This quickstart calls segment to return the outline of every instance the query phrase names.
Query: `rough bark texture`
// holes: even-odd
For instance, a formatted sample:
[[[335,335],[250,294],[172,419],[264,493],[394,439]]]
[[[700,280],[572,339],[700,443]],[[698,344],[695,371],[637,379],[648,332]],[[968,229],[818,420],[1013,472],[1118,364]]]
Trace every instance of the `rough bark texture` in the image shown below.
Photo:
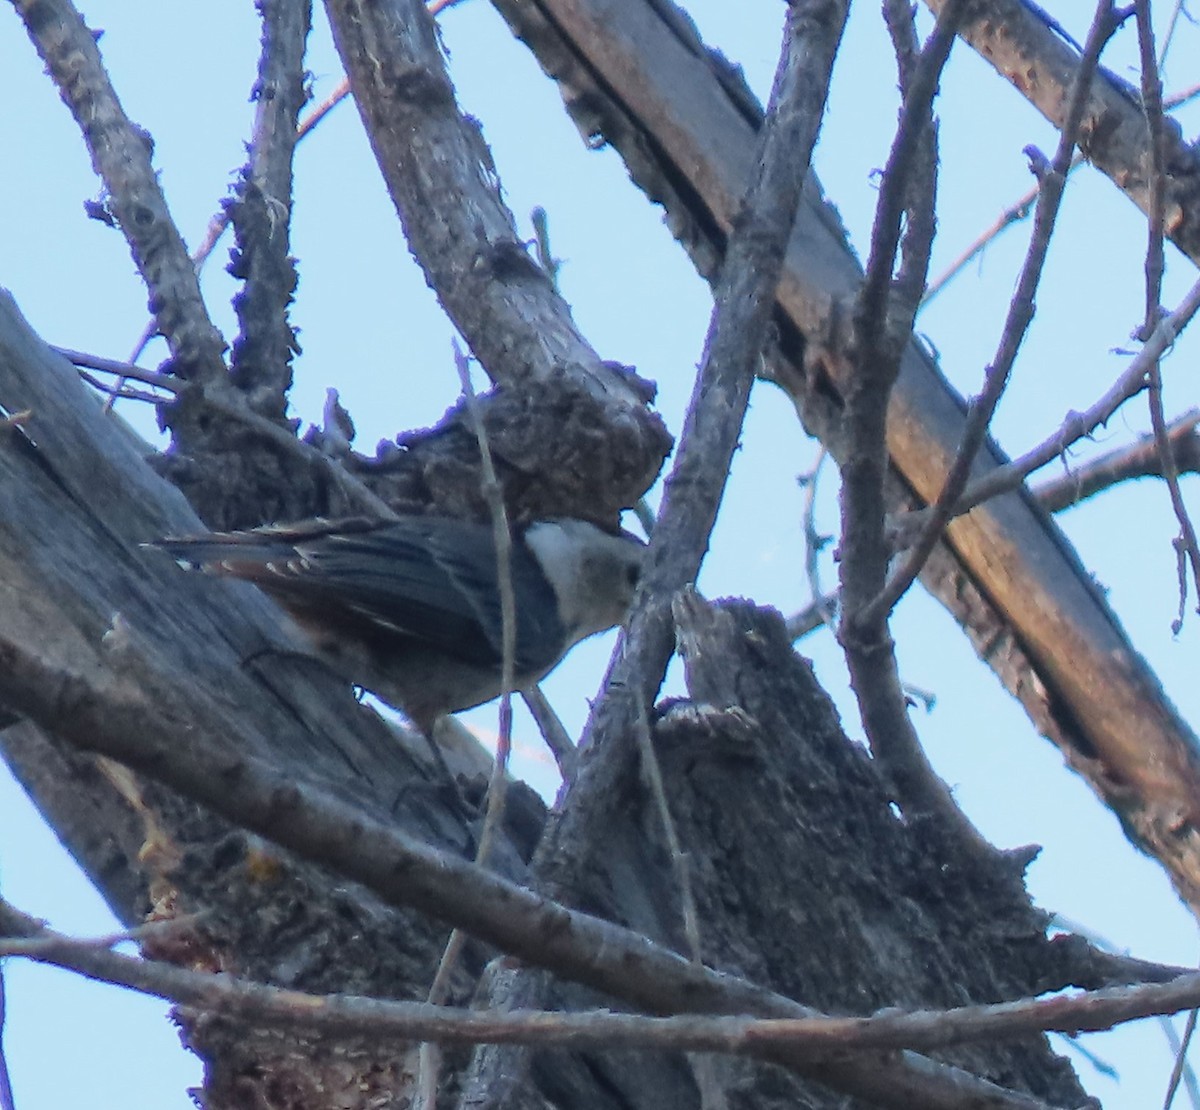
[[[997,854],[990,868],[962,850],[954,830],[929,821],[910,826],[895,818],[885,786],[865,750],[846,739],[834,710],[805,661],[792,653],[780,615],[737,600],[709,607],[698,599],[689,604],[681,635],[690,699],[664,705],[653,732],[677,834],[690,860],[705,963],[775,987],[814,1008],[840,1014],[865,1014],[887,1006],[945,1006],[1022,997],[1057,980],[1059,955],[1045,938],[1046,916],[1032,908],[1021,884],[1022,857]],[[657,809],[642,778],[627,776],[613,802],[605,848],[575,893],[580,906],[686,950],[678,883]],[[568,1106],[592,1105],[581,1083],[603,1074],[611,1107],[699,1106],[696,1076],[684,1058],[659,1063],[650,1086],[626,1055],[581,1056],[555,1051],[534,1054],[531,1084],[500,1106],[533,1107],[549,1096]],[[1034,1093],[1055,1106],[1080,1106],[1087,1101],[1067,1063],[1050,1052],[1043,1037],[983,1045],[944,1054],[943,1059],[1009,1087]],[[733,1107],[845,1107],[861,1104],[767,1065],[725,1060],[717,1065],[720,1086]],[[554,994],[557,1004],[609,1004],[607,1000],[574,988]]]
[[[438,773],[427,767],[422,747],[354,700],[351,691],[312,660],[282,616],[257,593],[183,575],[169,561],[137,548],[144,539],[200,525],[175,489],[156,477],[144,460],[147,450],[81,386],[74,369],[36,340],[6,296],[0,303],[0,401],[10,412],[30,411],[23,428],[0,431],[0,610],[4,626],[51,665],[91,673],[124,673],[164,682],[194,715],[179,725],[206,731],[217,745],[229,734],[378,814],[390,816],[436,844],[466,851],[471,838],[438,794]],[[123,922],[205,911],[203,925],[171,955],[193,966],[227,968],[261,979],[319,989],[346,989],[353,982],[398,994],[430,974],[446,931],[414,916],[387,911],[329,877],[252,839],[165,791],[106,761],[75,754],[25,722],[0,732],[3,756]],[[287,1086],[289,1069],[301,1066],[297,1082],[323,1082],[321,1069],[282,1045],[274,1058],[239,1033],[217,1040],[202,1023],[188,1027],[206,1059],[218,1063],[210,1106],[245,1105],[220,1093],[250,1075]],[[498,858],[512,866],[519,856],[508,846]]]

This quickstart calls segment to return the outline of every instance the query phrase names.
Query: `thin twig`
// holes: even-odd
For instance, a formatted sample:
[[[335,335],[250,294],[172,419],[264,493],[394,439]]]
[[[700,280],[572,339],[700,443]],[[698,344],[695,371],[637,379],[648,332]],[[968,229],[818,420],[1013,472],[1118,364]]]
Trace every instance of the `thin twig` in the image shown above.
[[[916,579],[942,533],[969,478],[995,409],[1007,386],[1015,360],[1034,315],[1034,302],[1060,205],[1092,79],[1102,50],[1119,25],[1111,0],[1100,0],[1081,59],[1056,153],[1047,170],[1040,176],[1040,188],[1031,240],[994,359],[985,372],[984,388],[970,405],[962,438],[941,490],[918,537],[898,569],[864,611],[850,614],[852,620],[861,620],[868,625],[891,610]]]
[[[386,520],[396,515],[388,505],[339,462],[296,437],[284,427],[252,411],[221,393],[206,394],[205,403],[213,413],[238,422],[270,443],[291,456],[301,465],[319,467],[355,510]],[[119,376],[116,384],[108,386],[89,378],[90,383],[106,392],[119,389],[124,379],[143,381],[169,392],[177,391],[179,387],[163,374],[130,364],[63,348],[52,348],[78,366],[88,366]],[[139,395],[127,390],[121,390],[121,395],[143,400],[161,400],[148,394]]]
[[[954,36],[954,27],[962,16],[962,0],[948,0],[925,47],[909,83],[896,132],[884,171],[872,229],[870,250],[862,284],[855,305],[855,343],[864,351],[879,352],[883,346],[894,265],[903,230],[903,218],[909,195],[909,181],[914,164],[921,154],[919,137],[931,120],[931,106]]]
[[[697,963],[702,963],[703,957],[698,915],[691,880],[691,869],[689,859],[681,844],[671,813],[661,770],[644,706],[640,706],[636,724],[637,740],[643,775],[663,827],[673,871],[678,884],[682,922],[690,958]]]
[[[920,307],[924,309],[977,257],[1007,230],[1030,216],[1039,192],[1039,186],[1035,185],[1000,213],[995,221],[978,235],[935,279],[928,283]],[[1171,111],[1183,106],[1200,94],[1200,84],[1195,84],[1170,95],[1163,100],[1164,109]],[[1085,160],[1083,154],[1077,151],[1072,159],[1068,174],[1068,178]]]
[[[1075,505],[1106,489],[1127,481],[1141,478],[1162,476],[1161,457],[1157,441],[1152,432],[1141,436],[1133,443],[1097,456],[1056,478],[1046,480],[1033,487],[1031,494],[1047,512],[1056,513]],[[1193,409],[1173,420],[1166,428],[1172,455],[1179,473],[1200,473],[1200,437],[1196,434],[1200,421],[1200,410]]]
[[[785,623],[789,638],[794,642],[799,640],[820,628],[829,627],[837,612],[840,595],[838,591],[832,591],[818,597],[803,609],[786,618]]]
[[[1055,433],[1020,457],[990,471],[967,487],[954,508],[954,515],[960,515],[991,498],[1018,488],[1027,476],[1062,454],[1076,441],[1090,435],[1110,418],[1124,402],[1135,396],[1145,388],[1150,367],[1166,352],[1200,309],[1200,279],[1191,288],[1173,313],[1160,320],[1154,331],[1114,384],[1087,411],[1070,413]]]
[[[179,392],[179,384],[171,375],[137,366],[131,363],[114,360],[86,352],[50,345],[51,349],[78,367],[84,367],[117,376],[118,380],[114,388],[120,389],[126,380],[130,379],[142,382],[171,393]]]
[[[904,221],[899,250],[901,262],[889,292],[887,330],[897,347],[908,342],[925,287],[934,236],[938,177],[938,125],[931,109],[914,137],[914,154],[905,184]],[[900,91],[907,101],[914,81],[922,79],[921,59],[913,6],[905,0],[885,0],[884,15],[896,57]]]
[[[1136,0],[1135,9],[1141,65],[1142,102],[1150,140],[1150,164],[1147,213],[1148,235],[1145,265],[1146,299],[1142,335],[1151,334],[1161,316],[1161,291],[1164,263],[1165,128],[1162,104],[1162,87],[1157,64],[1149,0]],[[1162,378],[1160,362],[1156,358],[1149,367],[1147,397],[1152,427],[1159,452],[1162,470],[1179,530],[1175,544],[1181,560],[1184,556],[1191,565],[1193,585],[1200,598],[1200,546],[1179,485],[1179,475],[1168,433],[1162,399]],[[1186,576],[1182,576],[1178,616],[1172,627],[1176,634],[1181,630],[1186,609],[1187,587]]]
[[[1154,68],[1156,72],[1164,70],[1168,54],[1174,39],[1179,17],[1183,10],[1184,0],[1175,0],[1164,37],[1162,49]]]
[[[1172,111],[1188,103],[1200,95],[1200,83],[1196,83],[1164,98],[1164,109]]]
[[[5,1037],[7,1010],[6,988],[3,963],[0,961],[0,1110],[15,1110],[15,1106],[5,1047]]]
[[[978,256],[1007,230],[1016,224],[1022,222],[1032,214],[1041,186],[1036,184],[1015,202],[1003,210],[992,224],[987,228],[952,262],[932,281],[927,286],[920,306],[922,310],[956,278]],[[1069,177],[1084,161],[1083,154],[1075,153],[1067,172]]]
[[[475,855],[475,865],[484,866],[489,858],[503,817],[512,740],[512,695],[514,691],[517,620],[516,602],[512,574],[512,537],[501,485],[496,472],[481,408],[471,380],[469,361],[455,340],[452,345],[456,368],[466,409],[480,452],[480,488],[491,515],[497,566],[497,578],[500,598],[502,662],[497,746],[487,793],[487,807]],[[429,1004],[439,1004],[448,997],[452,975],[468,936],[462,929],[454,929],[449,937],[427,997]],[[416,1105],[424,1110],[436,1110],[440,1050],[427,1040],[420,1047]]]
[[[148,403],[156,406],[165,402],[169,398],[144,390],[140,390],[129,386],[119,387],[114,383],[107,383],[85,370],[79,370],[80,378],[110,400],[118,399],[129,400]]]
[[[832,540],[832,536],[818,532],[815,520],[816,498],[820,474],[828,454],[828,449],[822,445],[811,469],[797,478],[804,491],[802,510],[802,526],[805,545],[805,572],[812,600],[804,612],[817,619],[813,628],[823,625],[832,625],[836,605],[827,603],[827,599],[836,597],[836,592],[830,593],[823,588],[820,575],[820,553]],[[798,618],[794,628],[789,620],[789,632],[795,640],[813,629],[807,626],[810,617]]]
[[[1177,1045],[1172,1069],[1164,1099],[1164,1110],[1170,1110],[1182,1079],[1184,1078],[1186,1067],[1186,1055],[1196,1030],[1197,1018],[1197,1009],[1193,1008],[1189,1013],[1185,1025],[1184,1034]],[[1189,1088],[1189,1096],[1194,1110],[1197,1105],[1197,1092],[1193,1076]]]
[[[476,862],[482,866],[489,856],[502,816],[512,742],[512,696],[514,692],[517,624],[517,606],[512,575],[512,536],[502,488],[496,472],[481,408],[471,380],[469,362],[455,340],[452,348],[469,419],[479,447],[481,473],[480,488],[491,515],[496,556],[501,618],[501,687],[498,717],[499,724],[497,749],[488,790],[488,804],[476,854]]]
[[[562,781],[569,784],[574,778],[579,758],[577,747],[538,684],[520,692],[522,697],[557,765]]]

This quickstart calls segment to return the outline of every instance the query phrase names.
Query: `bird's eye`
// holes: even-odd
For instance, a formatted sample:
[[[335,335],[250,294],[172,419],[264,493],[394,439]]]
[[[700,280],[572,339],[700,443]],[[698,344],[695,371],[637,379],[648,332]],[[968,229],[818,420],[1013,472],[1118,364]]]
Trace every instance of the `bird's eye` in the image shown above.
[[[637,588],[640,578],[640,568],[637,564],[632,564],[627,567],[626,574],[628,585],[633,589]]]

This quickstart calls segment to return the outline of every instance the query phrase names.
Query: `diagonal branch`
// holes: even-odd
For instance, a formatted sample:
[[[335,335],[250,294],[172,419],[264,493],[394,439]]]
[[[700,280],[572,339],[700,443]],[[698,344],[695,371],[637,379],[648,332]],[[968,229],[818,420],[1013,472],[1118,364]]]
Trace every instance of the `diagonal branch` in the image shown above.
[[[713,312],[674,467],[667,481],[624,646],[584,732],[589,742],[566,806],[543,840],[541,880],[550,879],[550,890],[563,889],[583,853],[601,847],[604,837],[590,837],[584,830],[605,818],[613,780],[628,773],[635,751],[633,740],[638,715],[657,693],[674,647],[670,605],[678,591],[694,581],[707,546],[741,428],[751,385],[759,366],[784,255],[824,109],[832,67],[847,12],[840,0],[806,0],[789,6],[782,52],[759,145],[755,172],[734,229],[715,294]]]
[[[430,13],[416,0],[326,0],[326,9],[364,126],[412,249],[447,312],[492,380],[512,384],[537,382],[564,368],[599,394],[608,395],[616,410],[641,408],[643,402],[618,375],[613,374],[577,330],[567,305],[529,254],[503,201],[492,158],[475,121],[466,119],[459,110]]]
[[[168,342],[175,374],[208,382],[223,380],[225,341],[210,320],[203,302],[196,274],[181,237],[171,217],[151,161],[152,138],[126,116],[101,61],[97,39],[69,0],[12,0],[65,103],[80,128],[107,194],[106,208],[128,242],[134,261],[147,287],[157,326]]]
[[[1172,314],[1163,317],[1118,379],[1094,404],[1082,412],[1070,413],[1055,433],[1019,457],[993,469],[967,486],[955,508],[955,514],[964,514],[1000,495],[1020,488],[1028,476],[1067,451],[1071,444],[1091,434],[1108,421],[1121,405],[1144,389],[1151,366],[1166,353],[1176,338],[1200,310],[1200,280],[1196,281]]]
[[[973,5],[961,36],[1056,128],[1063,128],[1070,94],[1082,62],[1080,54],[1055,31],[1050,18],[1038,5],[1016,0],[989,0]],[[1110,71],[1100,69],[1092,86],[1085,109],[1079,147],[1089,162],[1101,171],[1144,212],[1150,212],[1150,138],[1138,91]],[[1200,158],[1184,139],[1176,121],[1165,121],[1164,161],[1169,173],[1163,200],[1166,234],[1185,255],[1200,264]],[[935,13],[945,0],[925,0]]]
[[[1056,513],[1080,503],[1099,492],[1124,482],[1145,477],[1161,477],[1161,453],[1155,436],[1147,433],[1131,444],[1099,455],[1057,477],[1040,482],[1033,490],[1033,494],[1046,511]],[[1193,410],[1174,420],[1168,427],[1168,437],[1176,467],[1180,473],[1200,473],[1200,436],[1196,433],[1200,421],[1200,412]]]
[[[956,503],[966,485],[996,409],[1010,379],[1012,368],[1034,315],[1035,299],[1059,211],[1086,99],[1101,52],[1119,25],[1111,0],[1100,0],[1085,47],[1056,153],[1048,167],[1035,166],[1040,185],[1029,248],[1007,313],[996,355],[987,368],[983,389],[970,403],[961,442],[940,491],[917,538],[903,562],[861,618],[867,623],[891,610],[916,579],[953,514]],[[939,14],[939,20],[954,8],[947,4]]]

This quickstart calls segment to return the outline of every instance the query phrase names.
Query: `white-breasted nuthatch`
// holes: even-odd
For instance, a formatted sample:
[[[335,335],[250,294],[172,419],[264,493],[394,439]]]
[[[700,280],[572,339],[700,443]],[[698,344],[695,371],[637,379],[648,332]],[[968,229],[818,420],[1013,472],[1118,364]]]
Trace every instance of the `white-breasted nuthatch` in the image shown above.
[[[165,538],[150,544],[173,555],[181,565],[254,583],[276,599],[307,632],[323,656],[338,673],[402,711],[424,732],[442,715],[484,703],[502,692],[502,600],[492,526],[444,517],[406,516],[391,520],[322,520],[236,532]],[[641,567],[644,545],[626,532],[616,536],[580,519],[559,519],[530,523],[512,538],[511,577],[516,611],[515,688],[525,689],[544,677],[576,642],[625,620]]]

